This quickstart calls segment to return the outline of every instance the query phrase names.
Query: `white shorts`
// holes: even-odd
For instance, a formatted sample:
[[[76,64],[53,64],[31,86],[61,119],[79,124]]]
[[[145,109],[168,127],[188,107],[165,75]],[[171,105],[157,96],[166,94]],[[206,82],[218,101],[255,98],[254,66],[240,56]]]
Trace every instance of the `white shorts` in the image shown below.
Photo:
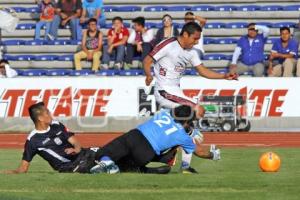
[[[156,86],[154,90],[154,95],[157,103],[161,106],[159,107],[171,109],[177,107],[181,105],[185,105],[194,106],[197,104],[197,101],[184,95],[183,91],[178,87],[164,87],[164,89],[158,89]]]

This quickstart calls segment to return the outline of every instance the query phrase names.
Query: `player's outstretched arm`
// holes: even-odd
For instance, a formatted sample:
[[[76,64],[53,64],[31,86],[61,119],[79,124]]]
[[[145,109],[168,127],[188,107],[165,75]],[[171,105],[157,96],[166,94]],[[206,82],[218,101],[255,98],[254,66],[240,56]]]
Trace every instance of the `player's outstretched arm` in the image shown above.
[[[213,79],[220,79],[233,80],[237,80],[238,76],[236,73],[232,72],[231,72],[224,74],[218,73],[214,71],[209,69],[202,65],[200,65],[196,67],[197,70],[200,75],[206,78]]]
[[[9,174],[13,174],[26,173],[28,171],[30,164],[28,161],[22,160],[20,165],[17,169],[13,170],[0,171],[2,172],[0,173]]]
[[[198,143],[196,143],[196,150],[194,152],[195,155],[201,158],[208,159],[212,159],[213,157],[209,149],[209,147],[204,146]]]
[[[153,79],[153,76],[151,74],[151,67],[153,63],[153,58],[151,56],[147,55],[143,61],[143,64],[146,77],[145,82],[148,87],[151,83]]]
[[[195,155],[201,158],[215,160],[220,160],[221,158],[221,153],[220,149],[217,149],[215,145],[210,145],[210,147],[204,146],[202,144],[198,143],[196,143],[196,148],[194,152]]]

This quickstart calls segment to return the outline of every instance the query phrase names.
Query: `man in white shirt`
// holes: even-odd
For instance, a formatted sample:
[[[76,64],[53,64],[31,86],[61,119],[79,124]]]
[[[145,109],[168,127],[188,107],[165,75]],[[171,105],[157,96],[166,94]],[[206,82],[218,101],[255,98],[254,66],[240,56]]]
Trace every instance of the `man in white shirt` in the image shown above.
[[[132,20],[133,24],[134,30],[131,31],[127,42],[126,53],[124,68],[125,70],[132,68],[132,63],[134,55],[139,54],[141,57],[141,61],[146,57],[151,50],[152,46],[150,42],[154,39],[154,33],[152,29],[147,29],[145,26],[145,18],[143,17],[138,17]]]
[[[194,100],[188,97],[186,97],[180,87],[180,80],[186,68],[190,64],[195,67],[199,74],[204,77],[211,79],[225,79],[230,80],[237,79],[237,75],[234,73],[220,74],[205,67],[196,51],[194,51],[193,46],[198,43],[201,36],[202,28],[196,22],[189,22],[183,27],[179,37],[167,39],[156,45],[149,55],[143,61],[146,78],[145,82],[148,87],[152,83],[153,77],[151,74],[151,67],[153,66],[156,80],[155,85],[154,94],[157,102],[163,107],[171,109],[181,105],[186,105],[193,106],[200,116],[204,109]],[[182,162],[182,170],[188,171],[192,173],[197,173],[190,165],[192,155],[183,153]]]
[[[19,74],[15,71],[17,70],[12,69],[9,65],[9,62],[7,60],[3,59],[1,60],[0,61],[0,78],[12,78],[17,76]]]

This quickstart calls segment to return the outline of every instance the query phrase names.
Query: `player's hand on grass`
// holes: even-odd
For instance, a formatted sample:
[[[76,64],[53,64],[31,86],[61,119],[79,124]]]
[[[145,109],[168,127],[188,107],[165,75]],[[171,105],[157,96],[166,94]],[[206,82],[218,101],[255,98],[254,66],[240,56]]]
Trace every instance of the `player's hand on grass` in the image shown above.
[[[214,160],[214,161],[222,159],[221,158],[221,153],[220,149],[217,148],[216,145],[212,144],[210,147],[210,152],[212,156],[212,158],[210,159]]]
[[[149,86],[153,80],[153,76],[146,76],[145,82],[147,87],[148,86]]]

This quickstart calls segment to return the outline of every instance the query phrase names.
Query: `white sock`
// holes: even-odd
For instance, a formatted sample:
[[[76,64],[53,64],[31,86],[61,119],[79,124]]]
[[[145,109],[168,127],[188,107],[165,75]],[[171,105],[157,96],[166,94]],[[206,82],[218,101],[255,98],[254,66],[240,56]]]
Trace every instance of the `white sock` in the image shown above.
[[[187,154],[183,149],[182,151],[182,162],[181,167],[184,168],[188,168],[190,166],[192,157],[192,154]]]

